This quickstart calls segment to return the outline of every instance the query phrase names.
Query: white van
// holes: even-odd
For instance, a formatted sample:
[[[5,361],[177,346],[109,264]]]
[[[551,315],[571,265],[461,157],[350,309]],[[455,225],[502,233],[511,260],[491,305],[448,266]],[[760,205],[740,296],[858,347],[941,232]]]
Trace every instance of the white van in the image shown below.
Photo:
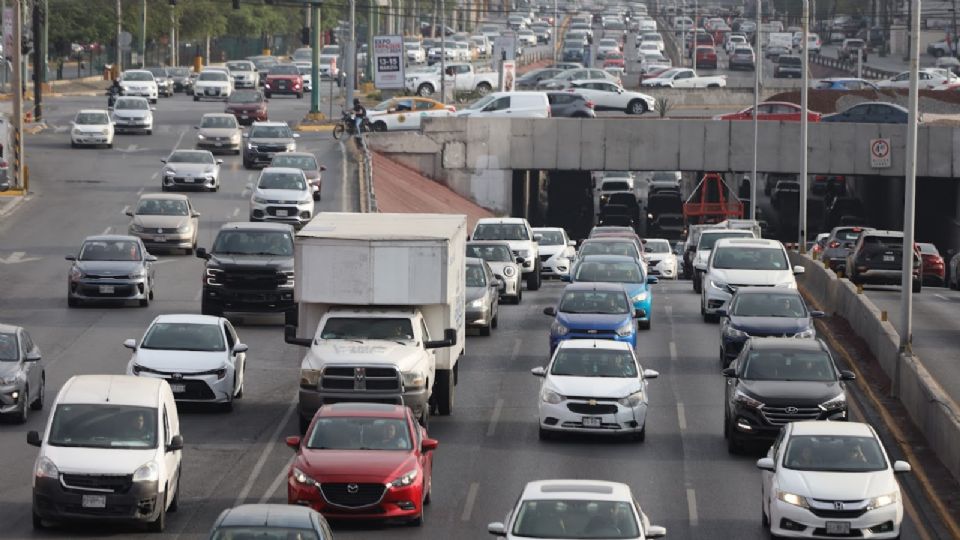
[[[457,116],[481,117],[543,118],[551,117],[550,106],[545,92],[509,91],[511,92],[497,92],[491,93],[475,101],[457,112]]]
[[[76,520],[146,522],[152,532],[162,532],[166,523],[166,513],[177,510],[183,442],[174,397],[167,380],[123,375],[79,375],[68,380],[57,394],[43,439],[37,431],[27,433],[27,443],[40,448],[33,470],[33,525],[35,529],[43,528],[46,521],[67,521]]]

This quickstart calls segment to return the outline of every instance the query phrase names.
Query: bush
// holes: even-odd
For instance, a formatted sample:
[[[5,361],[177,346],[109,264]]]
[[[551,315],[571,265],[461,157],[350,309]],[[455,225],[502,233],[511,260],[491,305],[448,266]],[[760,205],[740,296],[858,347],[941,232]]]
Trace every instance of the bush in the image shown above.
[[[665,97],[659,97],[655,99],[657,110],[660,118],[664,118],[673,107],[673,105],[669,99]]]
[[[474,90],[468,91],[454,91],[454,101],[457,103],[469,103],[478,99],[482,97],[480,93]]]

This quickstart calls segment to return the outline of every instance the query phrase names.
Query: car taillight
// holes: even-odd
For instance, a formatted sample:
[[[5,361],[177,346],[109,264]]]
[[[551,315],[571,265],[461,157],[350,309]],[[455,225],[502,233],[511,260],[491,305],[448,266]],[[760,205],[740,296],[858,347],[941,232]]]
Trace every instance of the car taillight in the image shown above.
[[[840,242],[836,241],[834,241],[829,244],[830,249],[831,248],[838,248],[841,246]]]
[[[576,90],[572,88],[568,88],[564,90],[567,92],[572,93],[576,92],[574,91]]]
[[[586,101],[585,104],[586,107],[590,109],[593,109],[594,107],[594,103],[591,101]]]
[[[449,112],[456,112],[457,110],[455,106],[448,106],[446,107]]]

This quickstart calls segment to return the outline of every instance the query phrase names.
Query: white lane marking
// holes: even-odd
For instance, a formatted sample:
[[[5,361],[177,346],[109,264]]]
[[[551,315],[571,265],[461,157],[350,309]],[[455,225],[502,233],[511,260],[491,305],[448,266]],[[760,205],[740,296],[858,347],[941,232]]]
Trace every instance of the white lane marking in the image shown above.
[[[258,174],[254,172],[250,172],[248,175],[247,182],[248,180],[248,184],[252,184],[255,179],[257,175]]]
[[[154,181],[158,179],[160,173],[157,171],[158,172],[154,172],[151,176],[151,180],[155,180]]]
[[[297,406],[297,400],[292,401],[266,443],[248,478],[235,501],[234,506],[240,505],[245,501],[251,490],[275,444],[280,435],[281,431],[286,428],[286,425],[291,417],[295,413]]]
[[[669,344],[669,352],[671,361],[676,361],[677,359],[677,348],[675,342],[671,341]]]
[[[672,319],[673,313],[673,306],[669,305],[665,305],[665,312],[666,310],[667,317]]]
[[[108,226],[103,232],[102,234],[104,235],[108,235],[111,233],[112,229],[113,228]]]
[[[241,193],[241,197],[248,197],[252,191],[251,187],[249,184]]]
[[[232,211],[231,217],[237,217],[240,211],[240,208],[234,208],[233,213]]]
[[[340,147],[341,159],[341,181],[340,185],[341,189],[341,208],[338,210],[345,211],[352,211],[353,205],[353,201],[350,202],[348,207],[348,194],[347,163],[346,151],[344,143],[341,139],[338,143]]]
[[[495,405],[488,428],[486,435],[489,437],[494,435],[496,428],[497,424],[499,421],[502,410],[503,403],[503,399],[498,398]]]
[[[175,149],[178,149],[187,131],[186,129],[182,129],[180,134],[175,145],[174,146]]]
[[[463,511],[461,517],[461,521],[468,522],[471,518],[472,512],[477,496],[479,485],[477,482],[473,482],[469,487]]]
[[[676,407],[677,405],[678,423],[681,430],[687,430],[687,424],[685,416],[685,408],[682,402],[677,402]]]
[[[10,253],[12,254],[5,258],[0,257],[0,263],[7,264],[14,264],[39,260],[41,259],[37,257],[32,257],[24,258],[26,253],[21,251]]]
[[[127,215],[126,214],[130,209],[129,205],[127,205],[121,210],[121,214],[123,215]]]
[[[522,342],[520,338],[516,338],[514,344],[511,354],[511,360],[515,360],[518,356],[521,346]]]
[[[137,192],[138,197],[139,196],[143,193],[144,189],[144,187],[140,187]]]
[[[941,294],[937,293],[938,294],[933,295],[945,301],[949,301],[951,300],[947,297]]]
[[[288,472],[296,456],[292,455],[287,461],[284,466],[277,475],[264,494],[257,503],[262,504],[270,500],[279,488],[281,483],[287,478]]]
[[[686,490],[687,499],[688,507],[688,514],[690,525],[694,527],[698,525],[698,516],[696,498],[696,494],[694,489],[691,488]]]

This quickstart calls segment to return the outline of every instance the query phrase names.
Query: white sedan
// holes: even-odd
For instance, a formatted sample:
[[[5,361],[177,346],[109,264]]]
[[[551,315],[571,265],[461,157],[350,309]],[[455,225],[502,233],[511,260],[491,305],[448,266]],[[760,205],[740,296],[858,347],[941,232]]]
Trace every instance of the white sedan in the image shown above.
[[[560,341],[547,367],[538,367],[531,370],[532,374],[543,379],[539,395],[539,434],[541,439],[546,439],[556,432],[623,435],[628,435],[642,442],[645,438],[647,403],[647,380],[657,378],[658,371],[641,369],[630,343],[610,340],[575,339]]]
[[[71,136],[71,147],[78,147],[84,145],[105,145],[109,148],[113,148],[114,129],[108,110],[96,109],[86,109],[78,112],[72,123]]]
[[[169,314],[156,317],[146,331],[140,343],[133,339],[127,339],[123,345],[134,351],[127,367],[127,375],[167,379],[177,401],[220,403],[228,410],[232,408],[233,400],[242,397],[243,393],[247,345],[241,343],[231,323],[226,318],[203,315],[183,314]]]
[[[580,81],[571,81],[567,91],[574,92],[593,102],[596,110],[614,110],[623,111],[629,114],[641,114],[656,110],[656,102],[654,98],[646,94],[626,90],[621,86],[608,80],[593,79]]]
[[[931,89],[942,85],[958,83],[960,79],[948,69],[940,68],[924,68],[919,70],[918,75],[918,87],[921,89]],[[890,79],[884,80],[877,82],[877,86],[881,88],[909,88],[910,84],[910,72],[903,72]]]
[[[761,472],[761,505],[763,526],[769,527],[771,537],[898,539],[904,512],[900,486],[894,474],[910,472],[910,465],[902,461],[891,462],[873,428],[865,423],[826,421],[791,422],[785,426],[765,457],[756,462]]]
[[[657,239],[651,238],[645,240],[644,247],[644,255],[649,267],[651,275],[658,276],[669,279],[678,279],[678,260],[677,255],[673,253],[671,245],[669,241],[665,239]]]

